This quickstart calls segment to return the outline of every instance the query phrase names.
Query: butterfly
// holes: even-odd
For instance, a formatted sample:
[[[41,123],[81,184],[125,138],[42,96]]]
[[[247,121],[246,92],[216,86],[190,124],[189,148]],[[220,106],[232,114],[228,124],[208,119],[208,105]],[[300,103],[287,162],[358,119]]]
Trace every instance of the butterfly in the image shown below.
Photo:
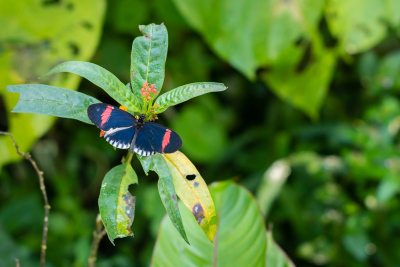
[[[175,153],[182,145],[182,141],[179,135],[173,131],[161,125],[151,122],[145,121],[145,115],[134,116],[127,112],[109,104],[101,103],[90,105],[87,110],[89,119],[99,128],[104,132],[104,137],[108,143],[117,148],[126,149],[130,148],[131,153],[135,152],[142,156],[148,156],[153,155],[156,153]]]

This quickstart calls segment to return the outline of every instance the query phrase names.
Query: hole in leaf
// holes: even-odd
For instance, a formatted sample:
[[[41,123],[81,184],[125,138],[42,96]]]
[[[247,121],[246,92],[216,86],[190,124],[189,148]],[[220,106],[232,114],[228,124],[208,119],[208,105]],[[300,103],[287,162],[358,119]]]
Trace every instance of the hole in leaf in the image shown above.
[[[73,11],[74,9],[74,5],[72,3],[68,3],[66,6],[66,7],[69,11]]]
[[[211,226],[216,224],[217,222],[217,217],[215,216],[211,218],[210,223]]]
[[[61,2],[61,0],[46,0],[41,3],[45,6],[55,4],[60,4]]]
[[[186,175],[186,179],[190,181],[194,180],[196,177],[196,175],[194,174],[190,174],[192,175]]]
[[[94,29],[93,28],[93,25],[89,22],[88,21],[84,21],[83,23],[82,21],[82,26],[87,29],[90,30]]]
[[[73,55],[78,55],[79,53],[79,47],[74,43],[69,43],[69,46],[72,51]]]

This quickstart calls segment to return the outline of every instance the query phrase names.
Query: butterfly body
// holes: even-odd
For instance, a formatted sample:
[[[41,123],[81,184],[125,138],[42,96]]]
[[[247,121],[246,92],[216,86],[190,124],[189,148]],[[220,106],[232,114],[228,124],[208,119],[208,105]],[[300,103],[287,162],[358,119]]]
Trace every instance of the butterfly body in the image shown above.
[[[146,122],[144,113],[135,117],[129,113],[111,105],[101,103],[90,105],[87,110],[89,119],[99,128],[104,132],[104,138],[114,147],[122,149],[127,149],[130,147],[131,152],[135,152],[140,155],[145,156],[153,155],[156,153],[172,153],[176,151],[181,147],[182,143],[181,139],[178,134],[163,126],[152,122]]]

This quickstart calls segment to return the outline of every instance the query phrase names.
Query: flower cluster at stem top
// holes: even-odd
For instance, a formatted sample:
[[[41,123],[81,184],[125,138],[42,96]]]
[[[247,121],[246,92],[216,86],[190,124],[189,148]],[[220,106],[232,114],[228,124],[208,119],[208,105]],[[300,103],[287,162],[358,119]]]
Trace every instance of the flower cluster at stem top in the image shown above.
[[[154,99],[158,92],[158,91],[154,84],[149,84],[148,82],[144,82],[142,86],[143,86],[140,90],[143,98],[144,106],[142,110],[142,113],[146,115],[146,119],[149,120],[153,120],[158,119],[156,114],[155,112],[156,108],[160,105],[156,104],[152,105]]]

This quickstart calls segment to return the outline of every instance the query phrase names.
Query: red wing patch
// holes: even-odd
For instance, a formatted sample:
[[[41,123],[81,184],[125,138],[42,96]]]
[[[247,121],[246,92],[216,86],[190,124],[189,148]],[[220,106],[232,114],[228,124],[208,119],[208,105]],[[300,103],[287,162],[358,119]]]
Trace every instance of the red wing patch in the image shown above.
[[[111,106],[107,106],[107,107],[101,115],[101,122],[100,127],[104,127],[103,126],[108,120],[112,112],[113,107]]]
[[[169,144],[170,140],[171,130],[167,129],[165,134],[163,138],[162,145],[162,152],[164,152],[165,147]]]

